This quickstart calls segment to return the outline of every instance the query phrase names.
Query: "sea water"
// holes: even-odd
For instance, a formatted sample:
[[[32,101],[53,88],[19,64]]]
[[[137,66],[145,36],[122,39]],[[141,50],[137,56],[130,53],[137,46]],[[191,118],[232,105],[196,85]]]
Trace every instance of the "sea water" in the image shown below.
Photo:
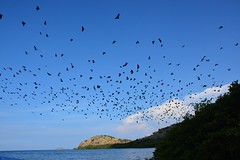
[[[106,149],[84,150],[54,150],[32,151],[0,151],[0,160],[53,160],[143,160],[151,158],[153,156],[154,148],[149,148],[145,149]]]

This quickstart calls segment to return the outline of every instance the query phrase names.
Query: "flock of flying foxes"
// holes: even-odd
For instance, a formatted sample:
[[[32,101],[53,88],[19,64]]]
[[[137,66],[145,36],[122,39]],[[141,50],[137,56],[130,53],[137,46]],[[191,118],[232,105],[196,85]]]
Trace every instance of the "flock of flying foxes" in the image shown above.
[[[145,59],[148,65],[147,67],[137,62],[124,62],[115,70],[119,73],[104,75],[94,67],[98,60],[96,59],[86,59],[90,67],[89,74],[82,74],[76,72],[77,65],[70,63],[65,69],[58,72],[50,72],[47,65],[43,67],[22,65],[21,67],[15,68],[7,66],[3,66],[0,70],[0,100],[1,106],[20,107],[24,105],[32,107],[37,107],[36,111],[31,112],[43,116],[48,113],[60,113],[64,112],[68,114],[76,113],[87,119],[89,115],[97,115],[100,119],[104,116],[111,120],[116,119],[123,119],[135,113],[139,112],[143,113],[139,120],[155,120],[162,121],[169,117],[173,116],[171,110],[184,104],[174,100],[181,96],[184,90],[188,90],[191,95],[191,88],[204,78],[212,82],[212,85],[201,84],[202,88],[211,87],[217,87],[221,88],[222,84],[216,84],[214,78],[211,73],[204,75],[199,71],[202,65],[208,64],[213,67],[209,69],[213,73],[220,64],[214,63],[206,55],[199,59],[199,63],[191,69],[194,75],[193,79],[188,82],[184,82],[175,76],[176,72],[181,72],[181,63],[168,62],[167,57],[163,55],[162,60],[166,65],[165,67],[175,69],[167,75],[171,77],[171,81],[166,81],[157,68],[151,66],[152,57],[149,54]],[[146,113],[148,108],[155,106],[159,106],[165,102],[169,102],[169,108],[164,111],[161,115],[152,117],[150,113]],[[164,48],[163,41],[158,38],[149,42],[153,45],[158,45]],[[60,58],[64,60],[68,53],[52,54],[53,60]],[[121,21],[120,14],[117,14],[112,21]],[[5,17],[0,12],[0,26]],[[22,27],[26,27],[28,23],[20,20]],[[33,52],[39,52],[39,48],[33,45]],[[101,56],[107,56],[112,53],[101,52]],[[84,26],[79,26],[81,32],[86,32]],[[22,56],[30,56],[29,51],[25,51]],[[57,86],[45,83],[52,80]],[[40,6],[36,6],[36,12],[41,12]],[[39,32],[41,36],[49,37],[49,34],[45,34]],[[111,45],[117,45],[117,40],[113,40]],[[45,81],[39,81],[38,77],[46,79]],[[136,40],[135,45],[140,45],[140,41]],[[223,25],[215,29],[223,30]],[[226,68],[226,72],[231,72],[231,68]],[[47,26],[48,22],[44,20],[43,25]],[[235,43],[232,47],[237,47],[239,43]],[[39,58],[44,58],[44,54],[40,54]],[[187,47],[184,44],[181,48]],[[48,106],[47,109],[42,106]],[[215,92],[221,91],[216,89]],[[44,108],[42,112],[40,108]],[[69,40],[74,42],[74,39]]]

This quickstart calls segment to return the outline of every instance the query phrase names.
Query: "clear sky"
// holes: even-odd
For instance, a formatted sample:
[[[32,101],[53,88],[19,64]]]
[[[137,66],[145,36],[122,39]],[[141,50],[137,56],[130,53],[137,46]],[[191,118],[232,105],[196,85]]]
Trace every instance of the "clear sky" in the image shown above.
[[[33,1],[5,0],[0,0],[0,121],[0,150],[46,149],[65,148],[73,148],[78,146],[80,142],[93,136],[105,134],[123,138],[135,139],[148,135],[160,128],[182,120],[182,116],[191,111],[189,103],[199,101],[205,97],[213,98],[227,91],[228,86],[232,81],[240,79],[239,65],[240,53],[240,2],[236,0],[214,0],[210,1],[172,0],[167,1],[159,0],[138,1],[134,0],[83,0],[79,1],[59,0],[37,0]]]

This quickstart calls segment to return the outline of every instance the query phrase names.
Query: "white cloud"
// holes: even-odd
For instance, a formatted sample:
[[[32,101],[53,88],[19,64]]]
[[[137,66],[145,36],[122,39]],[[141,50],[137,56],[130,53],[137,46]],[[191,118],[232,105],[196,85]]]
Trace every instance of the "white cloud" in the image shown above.
[[[186,96],[184,99],[186,101],[191,102],[189,103],[199,102],[204,99],[206,98],[209,99],[213,98],[212,99],[214,100],[220,95],[225,93],[229,91],[228,90],[230,84],[228,84],[218,87],[214,87],[205,89],[203,92],[191,94]]]
[[[208,88],[203,91],[198,93],[194,93],[190,95],[185,96],[183,99],[173,99],[162,104],[162,105],[149,108],[143,111],[135,113],[135,114],[129,116],[123,120],[121,125],[116,127],[116,131],[129,136],[132,134],[135,134],[135,138],[140,138],[140,137],[148,135],[155,131],[159,129],[181,121],[183,120],[183,116],[185,116],[187,112],[188,113],[194,113],[193,107],[192,107],[191,103],[196,103],[200,102],[205,99],[212,99],[213,103],[219,95],[229,92],[228,91],[229,84],[224,85],[224,86]]]

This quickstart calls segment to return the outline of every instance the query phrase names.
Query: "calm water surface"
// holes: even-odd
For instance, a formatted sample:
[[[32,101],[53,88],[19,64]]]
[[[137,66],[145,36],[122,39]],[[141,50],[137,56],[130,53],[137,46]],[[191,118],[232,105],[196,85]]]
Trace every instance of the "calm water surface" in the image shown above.
[[[150,148],[146,149],[107,149],[87,150],[55,150],[35,151],[0,151],[0,160],[4,160],[6,159],[1,157],[3,157],[14,158],[22,160],[142,160],[147,159],[152,157],[153,155],[154,148]]]

